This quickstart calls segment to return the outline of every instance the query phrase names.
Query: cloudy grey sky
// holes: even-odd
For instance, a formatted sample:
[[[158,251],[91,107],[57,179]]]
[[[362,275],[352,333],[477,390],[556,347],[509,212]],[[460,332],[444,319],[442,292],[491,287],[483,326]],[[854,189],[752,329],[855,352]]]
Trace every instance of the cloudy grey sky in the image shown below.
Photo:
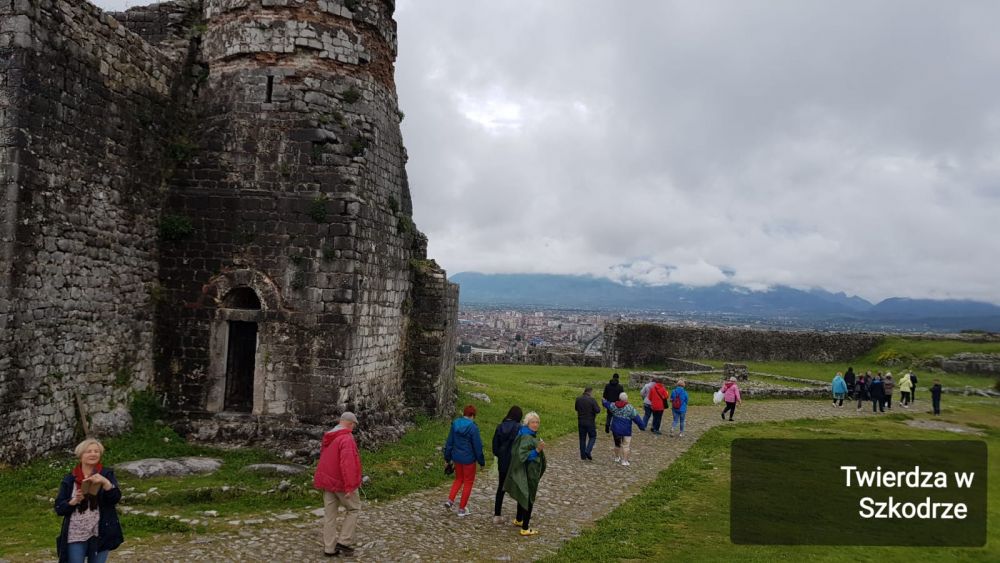
[[[641,1],[614,3],[592,0],[398,0],[399,48],[397,79],[416,224],[430,237],[429,254],[449,271],[587,273],[623,280],[700,285],[726,280],[755,289],[777,284],[845,291],[875,301],[890,296],[979,299],[1000,303],[1000,104],[1000,3],[991,0],[955,2],[904,0]]]

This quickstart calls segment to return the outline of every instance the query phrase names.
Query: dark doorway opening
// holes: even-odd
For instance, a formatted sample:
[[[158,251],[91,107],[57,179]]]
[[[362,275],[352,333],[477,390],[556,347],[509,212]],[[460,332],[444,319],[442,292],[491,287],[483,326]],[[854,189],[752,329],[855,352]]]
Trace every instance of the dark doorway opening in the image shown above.
[[[257,338],[257,322],[228,321],[229,326],[226,371],[226,385],[224,409],[228,411],[243,412],[251,412],[253,405],[254,375]]]

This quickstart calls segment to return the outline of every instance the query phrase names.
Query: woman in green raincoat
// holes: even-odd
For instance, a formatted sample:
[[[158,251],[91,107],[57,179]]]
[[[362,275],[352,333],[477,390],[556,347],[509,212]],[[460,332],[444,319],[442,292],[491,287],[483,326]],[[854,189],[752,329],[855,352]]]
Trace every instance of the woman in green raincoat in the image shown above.
[[[520,536],[531,536],[539,533],[530,527],[530,520],[539,482],[546,468],[546,462],[544,452],[544,441],[537,437],[540,419],[536,412],[529,412],[525,416],[523,425],[512,446],[512,460],[504,488],[518,504],[517,515],[513,525],[521,527]]]

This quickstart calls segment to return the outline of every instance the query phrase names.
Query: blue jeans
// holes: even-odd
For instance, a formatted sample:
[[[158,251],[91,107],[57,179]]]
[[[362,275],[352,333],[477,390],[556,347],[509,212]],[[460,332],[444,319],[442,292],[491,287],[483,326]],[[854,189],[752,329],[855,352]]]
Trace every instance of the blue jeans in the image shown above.
[[[79,542],[67,543],[67,554],[70,563],[84,563],[87,554],[88,542],[83,541]],[[105,563],[108,558],[110,551],[105,550],[97,554],[96,557],[90,559],[88,563]]]
[[[643,420],[643,426],[647,428],[650,418],[653,413],[652,407],[649,405],[644,403],[643,406],[644,413]]]
[[[596,442],[597,435],[595,426],[583,426],[578,426],[579,433],[580,449],[581,457],[590,457],[591,454]]]
[[[681,411],[674,409],[672,409],[673,418],[672,429],[679,424],[680,432],[684,432],[685,428],[685,421],[686,411]]]

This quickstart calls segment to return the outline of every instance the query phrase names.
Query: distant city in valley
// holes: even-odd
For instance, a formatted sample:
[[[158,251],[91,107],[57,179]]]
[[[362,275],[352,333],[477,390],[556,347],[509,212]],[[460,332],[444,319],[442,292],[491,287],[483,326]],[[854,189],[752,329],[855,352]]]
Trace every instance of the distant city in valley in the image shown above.
[[[708,326],[787,330],[810,330],[856,332],[876,332],[922,334],[954,333],[959,331],[935,331],[931,329],[888,323],[773,317],[766,318],[728,313],[684,313],[641,310],[588,310],[549,308],[512,304],[464,304],[460,306],[458,334],[460,354],[476,353],[524,355],[535,349],[544,349],[557,352],[573,352],[599,356],[602,352],[604,327],[607,322],[643,322],[684,326]]]
[[[604,325],[610,321],[637,321],[677,325],[723,326],[764,329],[943,334],[967,331],[1000,331],[1000,307],[987,303],[972,301],[892,298],[873,304],[859,298],[817,290],[807,291],[779,286],[765,292],[751,292],[723,284],[705,288],[689,288],[681,286],[629,287],[608,280],[579,276],[461,273],[450,278],[460,285],[459,352],[527,354],[532,348],[600,355]]]

